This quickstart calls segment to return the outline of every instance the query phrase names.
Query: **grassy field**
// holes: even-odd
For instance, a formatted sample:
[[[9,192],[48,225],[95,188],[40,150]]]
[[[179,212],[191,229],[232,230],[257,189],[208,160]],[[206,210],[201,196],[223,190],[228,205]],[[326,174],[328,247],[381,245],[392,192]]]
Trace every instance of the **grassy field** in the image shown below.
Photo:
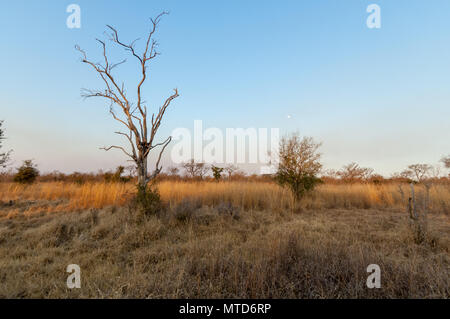
[[[21,298],[41,297],[50,298],[339,298],[448,298],[450,294],[450,190],[448,185],[433,185],[430,190],[430,208],[427,218],[427,231],[423,241],[417,242],[406,211],[408,185],[382,184],[322,185],[295,209],[290,194],[273,183],[238,182],[220,183],[200,182],[194,183],[165,181],[160,184],[160,190],[166,209],[157,216],[146,216],[134,210],[127,202],[133,196],[134,188],[132,184],[89,184],[43,183],[26,186],[0,182],[0,297]],[[66,287],[66,266],[77,263],[81,268],[82,288],[71,290]],[[381,289],[368,289],[366,267],[377,263],[381,268]],[[419,186],[417,190],[419,202],[425,190]]]
[[[93,208],[101,209],[110,206],[124,206],[135,193],[135,186],[131,183],[88,183],[82,184],[58,182],[47,183],[38,183],[28,186],[15,183],[0,183],[0,203],[3,207],[1,211],[0,217],[13,217],[17,215],[23,215],[27,216],[36,213],[44,213],[76,211]],[[213,206],[222,203],[230,203],[244,210],[269,210],[277,212],[293,209],[293,199],[289,192],[274,183],[262,182],[184,182],[164,181],[159,184],[159,188],[163,201],[171,207],[186,198],[197,201],[202,205]],[[301,207],[308,209],[330,209],[334,208],[355,209],[394,209],[405,210],[410,190],[409,185],[405,184],[325,184],[319,186],[316,191],[302,201]],[[430,210],[434,212],[450,213],[450,185],[438,184],[430,188]],[[416,186],[416,192],[419,198],[424,196],[424,186]],[[8,205],[10,201],[14,201],[14,205]]]

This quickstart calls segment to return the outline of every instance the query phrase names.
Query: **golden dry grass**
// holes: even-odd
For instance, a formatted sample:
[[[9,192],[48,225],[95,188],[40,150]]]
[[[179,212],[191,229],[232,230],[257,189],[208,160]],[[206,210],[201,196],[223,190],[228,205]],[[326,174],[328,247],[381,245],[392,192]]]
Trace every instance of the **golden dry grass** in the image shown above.
[[[61,211],[74,211],[95,208],[99,209],[110,206],[123,206],[135,192],[133,184],[111,183],[88,183],[80,185],[73,183],[55,182],[53,183],[40,183],[27,186],[11,183],[0,183],[0,201],[7,203],[12,200],[23,204],[14,206],[9,209],[4,208],[1,216],[13,217],[18,214],[49,213]],[[293,202],[290,192],[273,183],[251,182],[182,182],[164,181],[159,184],[159,189],[163,200],[171,205],[175,204],[186,198],[198,200],[202,205],[212,206],[224,202],[230,203],[245,210],[254,209],[268,209],[274,211],[282,211],[292,209]],[[318,187],[316,191],[302,201],[302,206],[309,209],[340,208],[351,209],[358,208],[367,209],[372,208],[381,209],[388,208],[405,209],[409,190],[409,185],[395,184],[376,185],[372,184],[344,184],[340,185],[326,184]],[[430,194],[430,208],[432,212],[448,213],[450,206],[450,186],[443,184],[438,184],[431,187]],[[424,191],[423,186],[415,186],[419,197],[423,195]]]
[[[267,298],[448,298],[450,293],[449,216],[437,215],[430,216],[429,223],[430,230],[427,241],[419,245],[412,239],[405,214],[391,211],[338,209],[305,211],[300,214],[274,214],[269,211],[253,211],[241,212],[238,219],[221,214],[211,208],[196,209],[188,219],[180,219],[170,211],[163,216],[143,216],[122,207],[80,212],[2,219],[0,225],[0,297],[15,298]],[[70,264],[77,264],[81,266],[82,289],[69,290],[66,286],[66,267]],[[367,266],[374,263],[380,265],[382,272],[382,288],[373,290],[366,288]]]
[[[302,202],[302,210],[293,210],[290,193],[273,183],[241,182],[220,183],[206,182],[165,182],[159,185],[162,198],[168,204],[159,216],[146,216],[125,203],[134,193],[134,185],[94,183],[88,184],[44,183],[28,186],[0,183],[0,297],[21,298],[293,298],[448,298],[450,294],[450,219],[448,210],[450,191],[447,185],[435,185],[430,189],[431,208],[425,240],[417,242],[405,211],[408,187],[403,185],[403,198],[398,185],[322,185]],[[66,287],[66,266],[77,263],[82,269],[82,289],[70,290]],[[368,264],[379,264],[382,270],[382,289],[370,290],[365,286]],[[419,199],[424,194],[419,185],[416,189]]]

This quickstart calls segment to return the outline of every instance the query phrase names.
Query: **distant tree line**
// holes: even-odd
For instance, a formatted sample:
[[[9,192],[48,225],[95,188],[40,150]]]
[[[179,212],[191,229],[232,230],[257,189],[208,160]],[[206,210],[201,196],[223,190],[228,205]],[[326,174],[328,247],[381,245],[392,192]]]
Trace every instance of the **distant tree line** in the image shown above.
[[[344,166],[339,170],[326,170],[314,173],[314,176],[324,183],[338,184],[355,183],[367,183],[380,184],[397,182],[404,183],[420,183],[425,181],[444,182],[450,182],[450,176],[444,174],[444,170],[450,167],[445,165],[441,171],[439,167],[425,164],[416,164],[410,165],[405,170],[387,177],[374,173],[373,169],[359,166],[359,164],[353,162]],[[31,160],[26,160],[18,167],[14,169],[4,170],[0,174],[0,182],[16,182],[26,184],[36,182],[66,182],[80,184],[91,182],[122,183],[137,181],[134,166],[119,166],[114,170],[91,172],[75,172],[68,174],[57,171],[46,173],[40,173],[35,163]],[[159,181],[165,180],[182,181],[214,181],[218,182],[237,181],[248,181],[263,182],[280,181],[280,175],[269,175],[247,174],[234,165],[226,165],[222,167],[189,161],[179,166],[173,166],[162,172],[158,178]]]
[[[134,165],[128,166],[119,166],[114,170],[92,172],[88,173],[82,172],[75,172],[68,174],[58,171],[54,171],[47,173],[40,173],[36,164],[31,160],[25,160],[23,164],[15,169],[11,168],[7,171],[0,173],[0,182],[15,182],[23,184],[30,184],[36,182],[64,182],[82,184],[89,182],[122,183],[133,182],[137,182],[136,170]],[[268,181],[272,180],[269,176],[248,175],[239,170],[237,166],[229,165],[223,167],[190,161],[183,164],[178,167],[174,166],[170,167],[158,176],[159,181],[165,180],[194,181],[214,181],[218,182],[223,181],[237,180]]]
[[[276,173],[272,175],[247,174],[240,170],[238,166],[230,164],[220,166],[197,162],[192,159],[178,166],[172,166],[159,174],[158,180],[201,181],[253,181],[268,182],[275,181],[284,186],[288,186],[297,198],[301,198],[305,193],[311,190],[319,183],[372,183],[376,184],[397,182],[410,183],[421,183],[425,181],[443,182],[448,183],[450,179],[450,155],[445,156],[439,161],[444,165],[412,164],[402,171],[394,174],[387,178],[375,173],[372,168],[362,167],[357,163],[353,162],[343,166],[340,170],[323,170],[320,161],[319,144],[309,137],[301,137],[297,134],[292,134],[281,139],[279,151],[280,162]],[[31,160],[24,160],[22,165],[15,169],[4,170],[9,166],[12,150],[2,151],[2,142],[6,137],[2,127],[3,121],[0,121],[0,182],[15,182],[25,184],[36,182],[67,182],[81,184],[88,182],[96,182],[117,183],[136,182],[138,178],[135,165],[127,166],[119,166],[113,171],[105,171],[101,170],[95,173],[74,172],[70,174],[65,174],[58,171],[43,174],[39,172],[37,165]]]

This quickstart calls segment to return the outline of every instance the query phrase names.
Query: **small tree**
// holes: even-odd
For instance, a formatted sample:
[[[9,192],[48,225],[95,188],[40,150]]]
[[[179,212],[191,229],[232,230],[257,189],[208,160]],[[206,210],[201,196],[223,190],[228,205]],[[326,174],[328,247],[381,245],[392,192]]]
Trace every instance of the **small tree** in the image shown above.
[[[374,170],[370,168],[360,167],[358,163],[353,162],[344,166],[342,169],[337,172],[337,174],[342,180],[352,182],[352,181],[363,180],[369,180],[373,174]]]
[[[14,177],[14,182],[20,183],[23,184],[32,184],[36,179],[39,175],[39,172],[32,160],[25,160],[22,166],[17,169],[17,173]]]
[[[228,164],[230,165],[227,165],[224,169],[228,175],[228,179],[232,180],[231,179],[233,175],[234,174],[238,172],[239,168],[236,166],[232,164]]]
[[[12,151],[8,151],[6,152],[0,153],[0,168],[5,168],[7,165],[9,161],[10,157],[10,155]],[[0,151],[2,147],[2,141],[5,140],[4,133],[4,132],[2,129],[2,127],[3,121],[0,121]]]
[[[182,165],[187,175],[188,176],[192,178],[198,178],[203,179],[203,177],[206,173],[207,169],[207,166],[203,163],[198,163],[193,160],[195,159],[191,159],[191,160],[183,164]]]
[[[170,167],[168,168],[168,172],[170,176],[177,176],[179,172],[179,168],[175,166]]]
[[[133,179],[133,178],[136,174],[136,166],[134,165],[129,165],[125,167],[125,171],[127,172],[129,178],[132,179]]]
[[[213,176],[215,180],[215,181],[219,182],[221,178],[221,175],[224,170],[224,168],[217,167],[213,165],[212,164],[211,169],[213,173]]]
[[[105,182],[119,183],[119,182],[123,183],[127,182],[131,180],[131,177],[123,177],[122,175],[125,171],[125,167],[123,166],[118,166],[116,169],[116,171],[114,173],[108,172],[104,174],[104,178]]]
[[[337,179],[339,175],[339,172],[334,169],[327,169],[323,171],[322,176],[322,177],[332,179]]]
[[[428,175],[432,168],[433,167],[427,164],[414,164],[408,166],[408,169],[402,172],[402,175],[411,179],[415,179],[419,183],[424,181],[428,176]]]
[[[442,158],[441,161],[444,165],[446,168],[450,169],[450,155],[447,156]]]
[[[289,187],[289,188],[294,196],[295,200],[299,201],[303,197],[306,192],[313,190],[316,185],[320,180],[317,176],[322,167],[320,160],[321,154],[317,152],[321,144],[317,143],[310,137],[306,137],[300,138],[298,134],[293,134],[281,139],[279,151],[279,161],[278,170],[275,177],[277,181],[280,185]]]
[[[392,178],[402,180],[402,181],[410,183],[413,182],[412,177],[412,173],[411,171],[406,169],[400,172],[394,173],[392,176]]]
[[[121,183],[125,183],[130,181],[131,179],[130,177],[122,176],[123,175],[125,171],[125,167],[123,166],[118,166],[113,176],[112,181],[116,183],[120,182]]]

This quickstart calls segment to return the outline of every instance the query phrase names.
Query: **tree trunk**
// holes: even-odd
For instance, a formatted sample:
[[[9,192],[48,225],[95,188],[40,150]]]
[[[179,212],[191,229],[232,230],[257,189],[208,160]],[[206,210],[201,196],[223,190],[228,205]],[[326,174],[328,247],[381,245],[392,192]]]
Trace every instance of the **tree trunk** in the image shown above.
[[[138,185],[141,190],[145,190],[147,186],[148,180],[148,171],[147,158],[143,159],[140,159],[138,163],[137,162],[138,180]]]

